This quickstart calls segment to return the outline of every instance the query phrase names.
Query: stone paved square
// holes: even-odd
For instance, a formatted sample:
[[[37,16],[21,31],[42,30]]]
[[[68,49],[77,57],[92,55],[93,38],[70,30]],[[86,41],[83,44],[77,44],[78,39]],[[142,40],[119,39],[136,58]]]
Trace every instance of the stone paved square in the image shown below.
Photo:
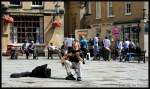
[[[19,57],[19,59],[15,60],[10,60],[9,57],[2,57],[2,87],[149,87],[148,74],[148,64],[147,60],[145,64],[141,62],[139,65],[137,62],[127,63],[129,62],[109,61],[98,61],[100,60],[92,61],[86,60],[86,64],[83,65],[83,74],[82,81],[70,80],[65,80],[66,74],[65,68],[60,64],[60,60],[57,57],[53,59],[47,59],[47,57],[39,57],[39,59],[38,60],[34,60],[30,58],[29,60],[25,59],[25,57]],[[48,64],[48,68],[50,68],[52,69],[51,74],[51,78],[39,78],[27,77],[15,78],[11,78],[9,77],[11,73],[18,73],[27,71],[31,71],[37,66],[42,65],[44,64]],[[73,69],[72,72],[74,73]]]

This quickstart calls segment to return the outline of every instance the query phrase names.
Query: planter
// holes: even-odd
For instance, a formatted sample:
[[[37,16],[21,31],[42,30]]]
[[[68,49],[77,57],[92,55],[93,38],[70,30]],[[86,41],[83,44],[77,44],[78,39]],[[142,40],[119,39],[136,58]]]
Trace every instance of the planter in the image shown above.
[[[8,15],[4,15],[2,18],[5,24],[9,23],[13,23],[14,21],[14,19]]]
[[[55,20],[52,24],[53,29],[54,28],[59,27],[61,27],[61,22],[59,20]]]

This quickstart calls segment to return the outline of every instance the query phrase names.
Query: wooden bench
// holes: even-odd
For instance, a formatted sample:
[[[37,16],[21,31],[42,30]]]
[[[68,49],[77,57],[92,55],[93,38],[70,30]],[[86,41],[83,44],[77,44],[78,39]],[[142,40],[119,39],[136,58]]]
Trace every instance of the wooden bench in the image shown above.
[[[48,49],[48,60],[50,56],[52,60],[53,58],[53,54],[57,54],[61,60],[61,51],[58,49],[53,50],[49,48]]]

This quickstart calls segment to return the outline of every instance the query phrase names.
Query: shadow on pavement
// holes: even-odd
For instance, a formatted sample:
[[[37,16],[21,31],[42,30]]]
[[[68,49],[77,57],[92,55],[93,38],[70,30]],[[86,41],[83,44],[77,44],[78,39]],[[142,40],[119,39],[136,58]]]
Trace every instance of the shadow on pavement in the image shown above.
[[[61,80],[65,80],[65,78],[60,78],[56,77],[52,77],[49,79],[54,79]]]

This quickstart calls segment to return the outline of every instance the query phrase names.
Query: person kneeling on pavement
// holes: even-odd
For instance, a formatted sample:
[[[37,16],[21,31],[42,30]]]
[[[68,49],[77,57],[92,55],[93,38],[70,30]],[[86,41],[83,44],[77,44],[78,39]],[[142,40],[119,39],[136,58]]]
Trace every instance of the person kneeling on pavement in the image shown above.
[[[73,50],[69,53],[65,53],[65,54],[62,58],[61,62],[65,67],[65,71],[66,69],[67,75],[66,80],[76,80],[76,78],[74,78],[74,76],[71,72],[71,68],[74,69],[75,73],[77,74],[77,81],[81,81],[81,69],[83,62],[83,60],[80,56],[80,52],[79,51],[75,51]]]

